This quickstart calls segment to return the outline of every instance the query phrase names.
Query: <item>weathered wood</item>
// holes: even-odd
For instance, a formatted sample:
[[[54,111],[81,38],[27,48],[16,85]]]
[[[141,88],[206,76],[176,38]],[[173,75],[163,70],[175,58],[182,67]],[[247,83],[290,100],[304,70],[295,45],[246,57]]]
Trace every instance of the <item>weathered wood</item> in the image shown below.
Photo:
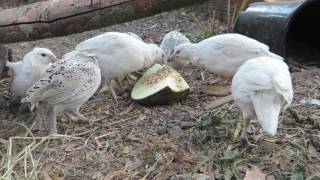
[[[52,1],[47,1],[39,2],[19,7],[0,11],[0,43],[7,43],[31,40],[66,35],[85,31],[131,20],[142,17],[149,16],[156,13],[187,5],[207,1],[205,0],[56,0]]]
[[[0,0],[0,8],[5,9],[12,8],[24,5],[33,3],[41,1],[46,1],[44,0]]]

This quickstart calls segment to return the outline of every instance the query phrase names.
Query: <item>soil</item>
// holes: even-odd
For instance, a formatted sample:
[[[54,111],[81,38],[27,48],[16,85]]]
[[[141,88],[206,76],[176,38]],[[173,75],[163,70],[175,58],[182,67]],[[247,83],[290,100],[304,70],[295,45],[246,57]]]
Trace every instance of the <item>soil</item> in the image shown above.
[[[108,93],[96,93],[81,109],[82,114],[96,121],[93,125],[72,122],[63,116],[58,116],[58,132],[64,135],[47,137],[38,132],[28,133],[27,129],[32,123],[30,113],[17,113],[17,109],[9,108],[10,96],[10,79],[0,80],[1,91],[0,124],[0,174],[4,175],[9,170],[13,170],[10,174],[16,178],[55,180],[60,179],[74,180],[91,179],[174,179],[240,179],[244,177],[249,165],[258,166],[268,178],[280,179],[289,179],[293,177],[300,177],[314,179],[319,178],[320,160],[320,109],[318,105],[305,104],[300,101],[306,98],[314,99],[320,97],[320,73],[294,79],[294,87],[295,95],[293,103],[288,110],[281,115],[278,133],[273,137],[264,134],[260,131],[254,132],[259,126],[257,122],[252,122],[249,132],[249,141],[257,146],[249,146],[241,142],[237,133],[241,127],[242,121],[239,109],[231,102],[212,109],[206,108],[208,104],[221,97],[207,95],[200,92],[200,85],[205,84],[226,84],[224,80],[197,67],[189,67],[179,71],[191,87],[190,95],[183,101],[163,106],[142,106],[131,101],[128,92],[119,98],[118,106]],[[192,41],[198,41],[212,35],[229,31],[227,26],[211,17],[212,2],[205,3],[163,13],[150,17],[122,24],[115,25],[92,31],[61,37],[28,42],[24,42],[6,45],[13,50],[13,57],[20,59],[36,46],[49,48],[59,56],[73,49],[79,42],[101,33],[108,31],[133,32],[141,36],[145,41],[159,43],[164,35],[171,30],[176,30],[188,35]],[[294,71],[303,71],[304,67],[294,67]]]

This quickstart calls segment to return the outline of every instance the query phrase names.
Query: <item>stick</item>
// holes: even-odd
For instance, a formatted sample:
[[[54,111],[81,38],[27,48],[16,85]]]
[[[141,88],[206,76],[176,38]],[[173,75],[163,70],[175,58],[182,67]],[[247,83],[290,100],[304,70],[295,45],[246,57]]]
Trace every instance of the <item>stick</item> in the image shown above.
[[[205,109],[213,109],[223,105],[232,101],[233,101],[233,97],[230,95],[223,97],[216,100],[207,105],[206,105]]]

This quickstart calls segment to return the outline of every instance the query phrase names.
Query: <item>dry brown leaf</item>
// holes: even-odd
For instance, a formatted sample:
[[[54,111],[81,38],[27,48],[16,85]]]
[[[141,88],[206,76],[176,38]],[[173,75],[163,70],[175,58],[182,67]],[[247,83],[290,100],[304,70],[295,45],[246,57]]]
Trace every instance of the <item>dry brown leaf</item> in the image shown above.
[[[231,88],[230,85],[201,85],[200,87],[200,91],[207,94],[215,96],[224,96],[230,93],[231,92]]]
[[[213,109],[223,105],[232,101],[233,101],[233,97],[231,95],[227,95],[229,96],[222,97],[216,100],[205,106],[205,109]]]
[[[247,170],[246,173],[245,178],[244,176],[244,180],[265,180],[266,176],[265,174],[261,172],[261,170],[257,167],[256,166],[252,166],[252,168]]]

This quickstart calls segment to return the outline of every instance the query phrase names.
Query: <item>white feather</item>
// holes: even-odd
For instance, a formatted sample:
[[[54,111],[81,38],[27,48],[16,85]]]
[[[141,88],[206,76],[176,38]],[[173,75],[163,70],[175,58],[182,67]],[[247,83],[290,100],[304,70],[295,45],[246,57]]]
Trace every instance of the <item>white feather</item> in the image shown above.
[[[259,57],[247,61],[241,66],[233,78],[232,83],[232,95],[236,103],[242,111],[244,119],[258,119],[264,131],[274,136],[277,132],[278,120],[281,110],[285,110],[291,103],[293,98],[293,91],[291,77],[287,65],[282,61],[268,57]]]
[[[143,42],[142,38],[138,35],[132,32],[127,32],[128,35],[133,37]]]
[[[236,72],[239,67],[246,61],[253,58],[266,56],[271,57],[278,59],[283,60],[283,58],[269,51],[269,47],[266,45],[251,38],[238,34],[229,33],[231,34],[227,34],[217,35],[207,39],[203,40],[198,43],[194,43],[184,44],[177,46],[172,54],[169,59],[174,63],[184,63],[183,61],[187,60],[194,65],[203,66],[213,73],[224,76],[228,77],[232,77]]]
[[[22,61],[12,62],[7,62],[6,64],[9,68],[13,70],[14,76],[12,80],[11,88],[13,93],[14,97],[20,98],[26,96],[27,90],[37,81],[42,77],[46,69],[50,66],[51,62],[55,61],[56,59],[55,55],[48,49],[44,48],[34,48],[31,52],[27,53],[23,58]]]
[[[96,55],[101,71],[101,75],[109,84],[112,79],[121,78],[125,77],[127,74],[143,69],[152,65],[155,63],[159,63],[163,62],[164,55],[162,50],[158,46],[154,44],[147,44],[135,37],[126,33],[111,32],[107,32],[100,35],[96,36],[81,43],[76,47],[75,51],[67,54],[64,56],[68,56],[71,54],[79,52],[87,52]]]

